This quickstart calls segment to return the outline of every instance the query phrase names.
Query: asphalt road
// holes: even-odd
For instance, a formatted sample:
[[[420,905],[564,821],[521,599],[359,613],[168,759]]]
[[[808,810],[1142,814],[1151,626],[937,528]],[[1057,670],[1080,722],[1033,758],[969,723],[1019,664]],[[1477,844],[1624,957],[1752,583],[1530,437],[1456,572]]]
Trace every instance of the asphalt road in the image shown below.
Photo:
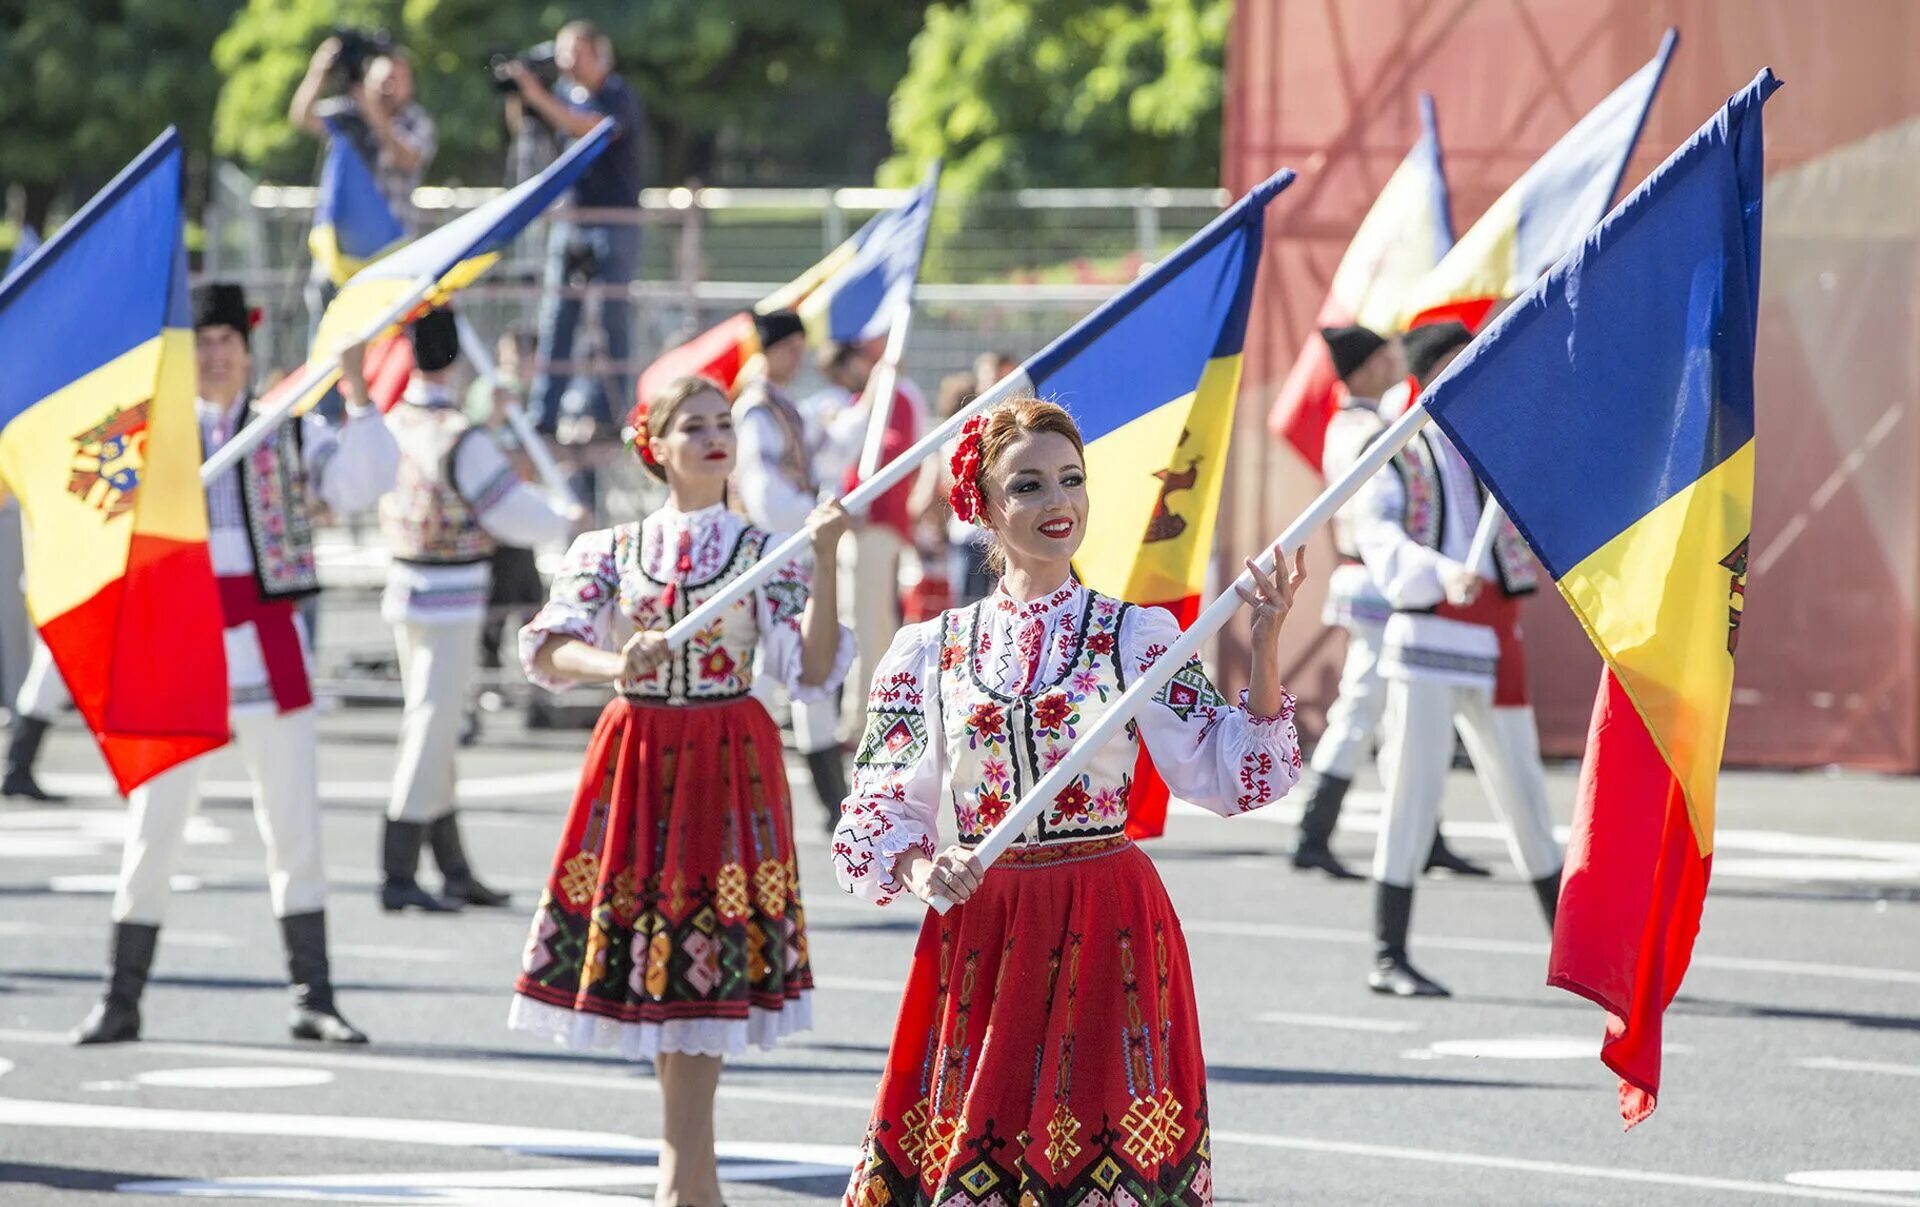
[[[1530,891],[1509,867],[1470,775],[1455,775],[1446,812],[1455,846],[1498,867],[1493,881],[1429,880],[1416,906],[1415,960],[1457,994],[1444,1002],[1385,1001],[1366,992],[1370,890],[1291,874],[1282,864],[1288,806],[1233,822],[1182,814],[1152,853],[1187,924],[1209,1057],[1216,1179],[1221,1203],[1726,1204],[1801,1200],[1920,1204],[1920,786],[1900,779],[1732,774],[1724,782],[1715,877],[1695,966],[1669,1018],[1665,1097],[1652,1121],[1622,1136],[1611,1078],[1595,1058],[1602,1022],[1594,1007],[1542,985],[1546,934]],[[368,708],[328,716],[323,767],[335,966],[343,1008],[376,1042],[368,1050],[328,1050],[285,1040],[283,968],[238,759],[217,755],[145,1006],[146,1042],[76,1051],[63,1038],[97,993],[123,815],[85,738],[70,721],[48,742],[47,781],[84,794],[62,808],[0,804],[0,1203],[107,1204],[175,1194],[249,1201],[566,1204],[650,1201],[660,1102],[645,1068],[563,1052],[504,1029],[508,992],[584,735],[524,733],[502,718],[462,761],[463,816],[477,867],[519,895],[513,909],[434,918],[382,916],[374,901],[378,809],[393,759],[394,711]],[[871,909],[836,892],[804,776],[796,790],[818,991],[814,1032],[728,1067],[718,1117],[732,1205],[837,1202],[881,1067],[920,912]],[[1356,791],[1336,845],[1359,864],[1370,850],[1372,793]],[[1572,774],[1552,774],[1562,821],[1570,809]]]

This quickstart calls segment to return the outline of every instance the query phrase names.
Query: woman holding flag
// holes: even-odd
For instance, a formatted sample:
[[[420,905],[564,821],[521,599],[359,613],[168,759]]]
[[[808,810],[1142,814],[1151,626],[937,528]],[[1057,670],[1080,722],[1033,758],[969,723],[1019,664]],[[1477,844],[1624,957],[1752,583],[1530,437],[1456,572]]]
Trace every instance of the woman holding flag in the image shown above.
[[[820,506],[808,521],[814,557],[790,563],[679,649],[669,649],[662,631],[720,592],[778,540],[728,509],[725,494],[738,449],[728,399],[711,380],[680,378],[628,418],[629,439],[647,470],[668,485],[668,505],[641,521],[586,534],[574,541],[543,609],[521,633],[522,660],[532,681],[555,691],[575,683],[611,683],[617,691],[596,727],[515,988],[509,1026],[548,1035],[572,1047],[606,1046],[654,1063],[665,1101],[662,1202],[719,1205],[712,1110],[722,1059],[810,1027],[812,981],[793,843],[791,808],[777,728],[750,689],[756,655],[796,699],[831,697],[844,677],[854,644],[836,621],[836,550],[848,520],[836,503]],[[615,613],[639,630],[615,651],[605,647]]]
[[[1228,817],[1282,797],[1301,774],[1292,699],[1280,682],[1277,639],[1305,570],[1297,556],[1289,574],[1252,572],[1253,667],[1241,708],[1227,702],[1196,661],[1180,669],[1121,740],[1106,748],[988,871],[970,849],[1176,639],[1179,627],[1166,610],[1133,606],[1082,587],[1071,570],[1089,520],[1084,447],[1074,420],[1061,407],[1026,395],[997,405],[968,421],[953,457],[953,511],[991,534],[1002,583],[990,599],[902,630],[873,677],[865,736],[833,849],[837,878],[853,894],[882,905],[904,893],[965,903],[925,922],[867,1139],[846,1202],[945,1202],[963,1189],[976,1200],[1068,1202],[1095,1188],[1112,1199],[1206,1205],[1212,1197],[1204,1071],[1189,964],[1178,920],[1151,863],[1126,837],[1127,796],[1142,740],[1175,794]],[[942,801],[952,802],[960,842],[940,852],[937,837]]]

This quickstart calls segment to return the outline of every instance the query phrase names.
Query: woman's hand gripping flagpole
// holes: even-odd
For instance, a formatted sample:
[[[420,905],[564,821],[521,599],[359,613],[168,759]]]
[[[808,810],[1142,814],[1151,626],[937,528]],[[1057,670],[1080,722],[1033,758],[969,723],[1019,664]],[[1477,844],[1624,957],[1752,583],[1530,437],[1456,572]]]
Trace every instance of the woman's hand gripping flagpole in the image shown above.
[[[1145,709],[1153,698],[1245,602],[1239,591],[1255,587],[1251,573],[1243,572],[1201,612],[1194,622],[1151,668],[1142,674],[1054,768],[1046,773],[973,850],[975,865],[984,872],[1053,801],[1058,792],[1081,773],[1100,748],[1113,739]],[[1428,418],[1425,408],[1415,404],[1382,433],[1346,473],[1329,485],[1255,562],[1263,575],[1275,572],[1274,553],[1290,559],[1319,528],[1411,439]],[[952,908],[952,902],[937,894],[929,904],[942,915]]]

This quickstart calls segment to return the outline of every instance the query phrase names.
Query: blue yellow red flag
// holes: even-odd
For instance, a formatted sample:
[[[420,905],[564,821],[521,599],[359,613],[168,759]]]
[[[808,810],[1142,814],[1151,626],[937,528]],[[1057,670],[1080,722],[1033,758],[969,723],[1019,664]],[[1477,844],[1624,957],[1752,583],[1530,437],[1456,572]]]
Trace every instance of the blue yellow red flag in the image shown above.
[[[342,284],[370,261],[385,253],[404,238],[405,230],[390,209],[369,168],[354,145],[332,118],[324,119],[328,143],[319,180],[308,248],[315,262],[335,285]]]
[[[1421,398],[1522,532],[1604,658],[1549,964],[1549,982],[1597,1002],[1610,1014],[1601,1057],[1621,1078],[1621,1108],[1629,1127],[1653,1111],[1659,1086],[1661,1014],[1679,988],[1697,934],[1713,850],[1715,790],[1725,737],[1745,595],[1754,487],[1754,370],[1763,184],[1762,106],[1779,82],[1764,69],[1426,390]]]
[[[1321,469],[1326,429],[1339,402],[1340,382],[1319,329],[1357,324],[1384,334],[1398,329],[1399,313],[1414,289],[1451,249],[1454,239],[1450,198],[1431,95],[1420,94],[1421,136],[1387,181],[1355,233],[1336,270],[1321,309],[1269,413],[1271,433],[1288,441],[1316,471]]]
[[[1249,192],[1148,273],[1023,365],[1020,371],[1037,396],[1057,401],[1073,414],[1086,445],[1090,524],[1075,569],[1093,589],[1142,605],[1168,607],[1184,627],[1197,615],[1205,585],[1240,377],[1247,322],[1263,246],[1265,208],[1294,178],[1285,168]],[[1157,776],[1136,775],[1129,828],[1138,835],[1159,833],[1167,800]]]
[[[1402,302],[1398,328],[1454,318],[1476,330],[1494,303],[1517,296],[1572,249],[1607,212],[1622,181],[1678,40],[1677,30],[1668,29],[1655,56],[1592,109],[1535,162],[1459,240]]]
[[[755,313],[791,308],[801,316],[811,344],[860,343],[884,336],[916,282],[926,246],[940,178],[940,164],[936,161],[903,202],[878,214],[816,264],[754,305]],[[649,397],[678,377],[693,375],[707,376],[731,391],[748,361],[760,350],[750,314],[738,313],[665,353],[644,370],[637,384],[638,397]]]
[[[183,146],[170,128],[0,285],[0,475],[19,500],[29,535],[26,564],[26,605],[122,792],[228,740],[227,685],[220,606],[208,551],[205,502],[198,475],[200,442],[194,403],[196,384],[181,207]]]

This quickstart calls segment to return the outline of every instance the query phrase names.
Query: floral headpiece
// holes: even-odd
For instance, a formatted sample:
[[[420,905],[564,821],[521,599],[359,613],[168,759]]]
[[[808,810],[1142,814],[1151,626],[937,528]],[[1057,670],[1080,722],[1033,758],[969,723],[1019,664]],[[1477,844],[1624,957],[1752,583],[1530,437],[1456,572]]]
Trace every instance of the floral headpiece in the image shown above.
[[[949,496],[951,506],[956,517],[965,523],[978,524],[985,510],[978,480],[983,468],[982,436],[987,424],[986,415],[975,415],[964,424],[950,466],[953,481]]]

